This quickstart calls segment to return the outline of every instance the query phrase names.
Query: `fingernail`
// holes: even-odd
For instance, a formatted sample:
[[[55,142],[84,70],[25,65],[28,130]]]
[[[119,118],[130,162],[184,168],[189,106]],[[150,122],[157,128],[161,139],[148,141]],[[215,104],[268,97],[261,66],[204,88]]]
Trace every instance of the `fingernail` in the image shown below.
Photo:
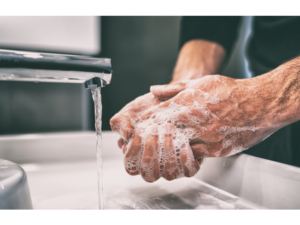
[[[150,87],[150,91],[153,91],[158,88],[163,87],[166,85],[154,85]]]

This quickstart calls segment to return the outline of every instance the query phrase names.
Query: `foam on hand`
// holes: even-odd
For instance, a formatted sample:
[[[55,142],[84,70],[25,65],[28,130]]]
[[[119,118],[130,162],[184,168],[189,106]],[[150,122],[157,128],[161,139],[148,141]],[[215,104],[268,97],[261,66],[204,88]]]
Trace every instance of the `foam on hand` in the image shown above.
[[[252,142],[265,139],[264,127],[260,125],[247,125],[247,121],[242,118],[244,108],[239,108],[239,103],[235,95],[245,87],[238,85],[233,89],[218,89],[218,85],[228,86],[231,84],[226,82],[217,75],[216,76],[206,77],[189,81],[184,81],[179,84],[162,86],[167,92],[161,96],[170,96],[175,91],[179,90],[181,91],[171,98],[162,100],[157,98],[151,93],[138,98],[136,100],[124,107],[120,113],[126,116],[125,122],[120,122],[118,131],[126,143],[124,163],[127,172],[133,175],[140,174],[147,181],[152,182],[162,177],[168,180],[172,180],[183,176],[190,177],[195,175],[199,169],[205,157],[221,157],[233,155],[245,150],[253,145],[251,141],[246,144],[240,139],[244,136],[250,140],[254,133],[261,132],[258,138]],[[231,122],[227,122],[227,113],[235,113],[234,109],[225,108],[228,111],[223,111],[221,104],[227,105],[231,104],[237,110],[241,110],[238,115],[240,116],[239,120]],[[130,135],[122,133],[125,125],[129,129]],[[138,106],[133,104],[140,104],[139,110],[133,110],[133,108],[138,108]],[[149,102],[143,101],[146,95]],[[210,79],[214,82],[203,82]],[[148,107],[150,101],[152,106]],[[201,80],[200,88],[198,87]]]

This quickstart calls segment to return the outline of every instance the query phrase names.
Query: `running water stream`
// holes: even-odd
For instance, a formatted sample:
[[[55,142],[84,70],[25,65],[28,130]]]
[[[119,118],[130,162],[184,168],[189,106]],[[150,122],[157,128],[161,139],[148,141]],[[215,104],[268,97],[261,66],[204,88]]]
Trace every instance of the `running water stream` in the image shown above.
[[[101,88],[99,87],[97,88],[91,89],[93,100],[94,101],[95,119],[96,140],[96,150],[97,162],[98,182],[98,191],[99,205],[99,209],[104,209],[104,205],[103,184],[103,174],[102,153],[102,135],[101,131],[102,125],[102,111],[101,92]]]

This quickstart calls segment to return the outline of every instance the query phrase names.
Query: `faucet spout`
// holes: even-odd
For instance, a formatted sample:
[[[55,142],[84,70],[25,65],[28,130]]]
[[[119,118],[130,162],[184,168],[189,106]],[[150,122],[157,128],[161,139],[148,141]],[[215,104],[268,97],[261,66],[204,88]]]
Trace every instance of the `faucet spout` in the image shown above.
[[[104,87],[106,86],[106,82],[100,78],[98,77],[94,77],[96,78],[93,78],[87,81],[85,81],[84,86],[85,84],[85,88],[90,89],[96,88],[99,87]]]
[[[11,81],[22,81],[68,83],[84,83],[86,88],[103,87],[111,83],[112,73],[111,60],[107,58],[97,58],[85,56],[56,54],[32,52],[5,50],[0,50],[0,80]]]

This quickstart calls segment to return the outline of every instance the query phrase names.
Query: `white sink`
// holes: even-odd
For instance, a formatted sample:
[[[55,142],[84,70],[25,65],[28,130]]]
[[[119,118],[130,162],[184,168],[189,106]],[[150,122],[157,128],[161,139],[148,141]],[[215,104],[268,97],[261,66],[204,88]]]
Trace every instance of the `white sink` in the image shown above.
[[[153,183],[147,183],[139,176],[130,176],[124,170],[121,150],[117,146],[118,135],[110,132],[103,132],[103,139],[104,183],[105,209],[236,209],[271,208],[300,208],[300,199],[298,192],[300,185],[300,175],[299,168],[293,167],[246,155],[215,159],[207,159],[198,174],[192,178],[182,178],[171,182],[163,179]],[[64,133],[29,135],[0,136],[0,157],[12,161],[21,165],[27,174],[33,207],[35,209],[98,209],[96,153],[95,146],[95,132],[77,132],[75,133]]]

